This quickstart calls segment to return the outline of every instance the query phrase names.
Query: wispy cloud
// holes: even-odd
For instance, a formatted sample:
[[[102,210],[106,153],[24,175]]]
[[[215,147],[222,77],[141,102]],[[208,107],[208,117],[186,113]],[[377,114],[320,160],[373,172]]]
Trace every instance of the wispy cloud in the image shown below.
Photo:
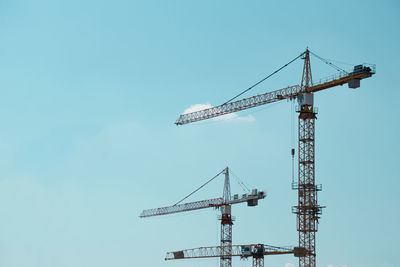
[[[255,120],[254,116],[250,115],[250,114],[246,116],[240,116],[235,113],[231,113],[229,114],[223,115],[212,119],[215,121],[221,121],[232,120],[248,122],[254,122]],[[184,114],[186,114],[202,110],[211,108],[213,107],[211,104],[207,103],[205,104],[195,104],[186,109],[183,113]]]
[[[295,265],[291,263],[287,263],[286,262],[285,267],[295,267]]]

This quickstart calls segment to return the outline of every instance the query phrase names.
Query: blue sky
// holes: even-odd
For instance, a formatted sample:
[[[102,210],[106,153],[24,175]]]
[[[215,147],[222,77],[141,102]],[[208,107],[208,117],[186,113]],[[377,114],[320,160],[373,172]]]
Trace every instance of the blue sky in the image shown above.
[[[320,221],[317,237],[318,267],[394,267],[399,265],[398,248],[400,217],[399,212],[399,139],[400,130],[398,116],[399,82],[396,73],[400,59],[398,48],[400,40],[400,4],[396,1],[282,1],[275,3],[264,1],[44,1],[4,1],[0,2],[0,265],[9,267],[30,266],[46,267],[115,266],[219,266],[218,259],[166,262],[162,259],[167,251],[218,244],[219,234],[218,211],[208,210],[156,218],[138,219],[141,210],[173,204],[228,165],[249,187],[266,190],[269,196],[257,207],[235,206],[232,213],[237,217],[233,230],[233,244],[262,243],[280,246],[297,244],[296,220],[290,209],[297,201],[296,192],[291,190],[291,103],[284,102],[238,113],[241,119],[218,122],[210,121],[177,127],[173,123],[184,110],[195,104],[219,105],[300,54],[307,48],[345,68],[364,62],[377,64],[377,75],[362,81],[360,89],[334,88],[315,94],[315,104],[319,109],[316,131],[316,180],[324,186],[318,201],[326,207]],[[303,62],[299,60],[243,97],[300,83]],[[190,199],[194,201],[221,196],[223,180],[219,179]],[[266,266],[290,267],[298,261],[290,255],[266,258]],[[315,79],[334,74],[335,70],[311,57],[313,75]],[[236,181],[232,178],[232,193],[243,193]],[[251,262],[235,260],[235,266],[251,266]]]

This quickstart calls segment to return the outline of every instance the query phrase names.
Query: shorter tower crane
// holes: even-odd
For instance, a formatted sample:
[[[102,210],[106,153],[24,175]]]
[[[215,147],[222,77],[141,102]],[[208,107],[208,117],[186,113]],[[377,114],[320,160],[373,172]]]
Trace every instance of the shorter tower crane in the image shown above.
[[[190,194],[174,205],[153,209],[143,210],[139,217],[143,218],[147,217],[164,215],[195,210],[207,208],[221,208],[221,215],[219,218],[221,221],[221,226],[220,257],[220,267],[231,267],[232,242],[232,227],[234,218],[231,215],[231,205],[246,202],[248,206],[258,206],[258,199],[264,199],[266,195],[263,191],[259,191],[254,188],[250,194],[244,194],[240,197],[236,193],[232,198],[230,189],[229,168],[227,167]],[[225,175],[224,188],[222,197],[218,198],[180,204],[184,200],[195,193],[222,173],[226,174]]]
[[[299,257],[306,254],[306,249],[299,247],[279,247],[261,244],[251,244],[249,245],[233,245],[231,250],[230,257],[237,256],[241,257],[242,259],[246,259],[252,256],[252,267],[264,267],[264,255],[273,255],[294,254],[295,257]],[[183,250],[171,252],[167,252],[165,260],[187,259],[206,258],[221,257],[221,255],[225,255],[224,252],[224,248],[220,246],[215,246],[211,247],[203,247]]]

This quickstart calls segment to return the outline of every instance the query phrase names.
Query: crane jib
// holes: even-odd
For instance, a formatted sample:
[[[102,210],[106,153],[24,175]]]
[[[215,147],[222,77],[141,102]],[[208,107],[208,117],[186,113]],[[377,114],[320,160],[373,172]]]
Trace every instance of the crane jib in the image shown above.
[[[297,257],[308,252],[304,248],[296,247],[279,247],[267,245],[259,244],[250,244],[248,245],[232,245],[231,250],[229,256],[238,256],[242,258],[257,256],[259,252],[263,258],[264,255],[274,255],[289,254],[293,254]],[[205,258],[220,257],[224,254],[222,246],[216,246],[212,247],[203,247],[183,250],[171,252],[167,252],[165,260],[190,259],[197,258]]]
[[[249,206],[256,206],[259,199],[264,199],[266,196],[265,192],[254,189],[252,194],[244,194],[241,196],[235,195],[232,199],[227,202],[224,202],[223,198],[217,198],[192,202],[170,206],[152,209],[144,210],[142,212],[139,216],[140,218],[155,216],[165,215],[182,212],[195,210],[207,208],[215,208],[220,207],[224,205],[229,205],[247,202]]]
[[[258,106],[278,101],[284,99],[289,99],[294,97],[300,93],[300,87],[297,85],[291,86],[278,90],[258,95],[240,100],[228,103],[218,106],[207,109],[185,114],[180,115],[180,116],[176,123],[177,125],[181,125],[193,122],[207,119],[217,117],[239,111]]]
[[[307,92],[311,93],[323,90],[329,88],[348,83],[350,88],[355,88],[350,85],[352,81],[358,81],[365,78],[371,77],[375,72],[375,65],[369,65],[365,64],[363,65],[357,65],[353,72],[342,72],[327,78],[321,79],[308,88],[302,88],[298,85],[290,86],[285,88],[239,100],[232,102],[226,103],[222,105],[202,110],[180,115],[178,119],[175,123],[177,125],[181,125],[217,117],[243,110],[279,101],[285,99],[295,99],[299,94]],[[362,66],[362,68],[355,69],[358,66]]]

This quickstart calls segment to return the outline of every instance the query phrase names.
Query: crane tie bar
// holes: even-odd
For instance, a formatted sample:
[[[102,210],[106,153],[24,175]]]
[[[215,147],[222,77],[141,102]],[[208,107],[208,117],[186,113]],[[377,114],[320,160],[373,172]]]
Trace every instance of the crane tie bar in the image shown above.
[[[303,56],[305,52],[304,52],[283,66],[276,70],[272,73],[266,77],[259,81],[242,92],[238,94],[221,105],[224,105],[228,103],[242,95],[255,87],[269,78],[280,71],[281,70],[289,65],[302,56]]]

